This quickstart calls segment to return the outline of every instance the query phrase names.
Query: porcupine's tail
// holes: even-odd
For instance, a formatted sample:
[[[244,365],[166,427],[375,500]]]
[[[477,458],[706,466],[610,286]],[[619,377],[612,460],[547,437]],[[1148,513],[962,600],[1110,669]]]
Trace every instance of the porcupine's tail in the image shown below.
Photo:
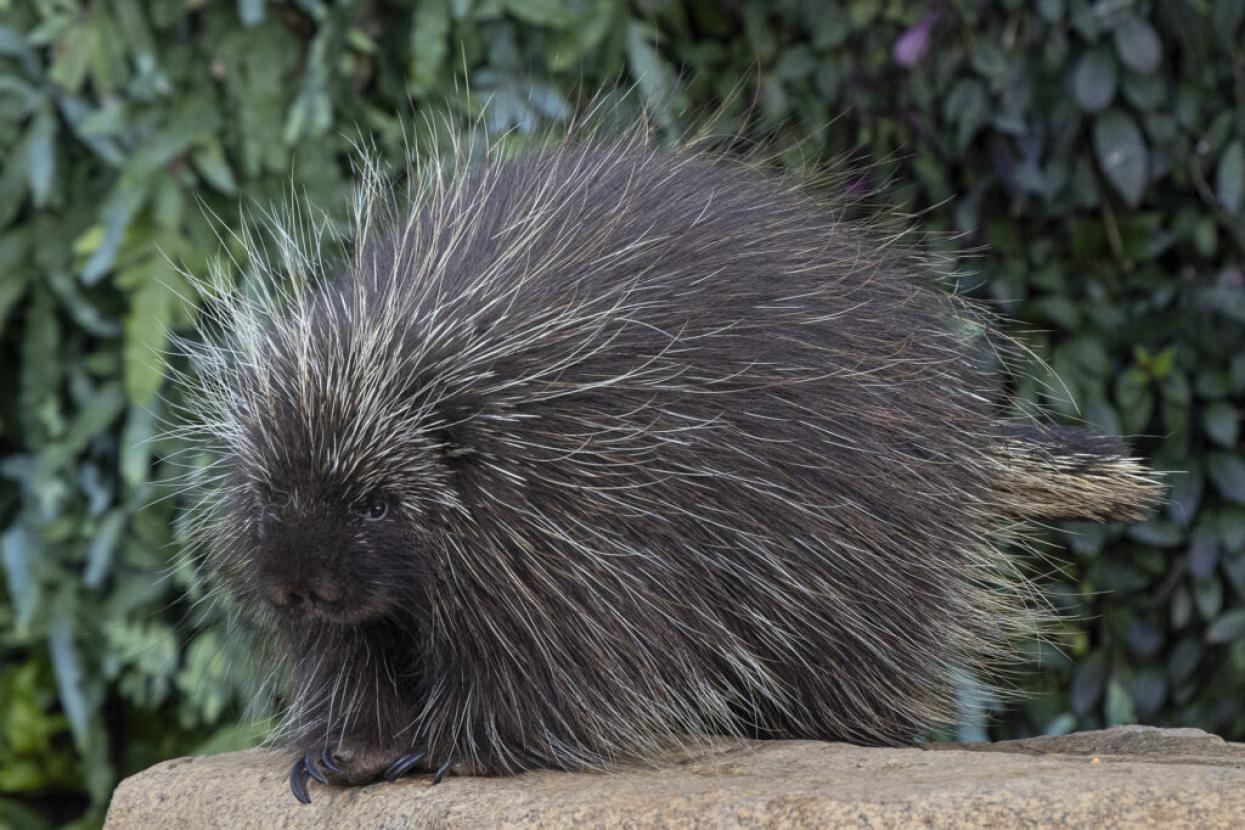
[[[995,493],[1005,512],[1021,519],[1076,519],[1106,521],[1143,521],[1165,488],[1155,475],[1129,454],[1126,444],[1118,438],[1100,435],[1083,428],[1036,425],[1013,426],[1005,437],[998,458],[998,483]]]

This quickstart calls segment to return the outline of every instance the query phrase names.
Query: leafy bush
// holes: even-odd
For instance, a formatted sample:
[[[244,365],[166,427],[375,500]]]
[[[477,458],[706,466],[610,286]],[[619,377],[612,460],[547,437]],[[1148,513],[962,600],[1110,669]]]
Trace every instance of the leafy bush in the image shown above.
[[[1018,322],[1034,355],[1052,363],[1071,395],[1054,394],[1033,380],[1015,383],[1016,398],[1075,416],[1126,434],[1173,478],[1172,500],[1151,522],[1133,527],[1065,526],[1055,533],[1053,589],[1071,616],[1063,652],[1036,646],[1023,702],[995,708],[988,734],[996,738],[1136,721],[1201,727],[1245,739],[1245,475],[1240,429],[1245,386],[1245,95],[1244,0],[969,2],[693,0],[441,0],[348,2],[251,0],[0,0],[0,404],[0,553],[8,592],[0,602],[4,668],[0,678],[0,823],[97,822],[117,778],[170,755],[246,745],[255,732],[235,726],[246,679],[228,671],[233,640],[203,609],[187,568],[177,564],[177,500],[156,498],[175,487],[178,447],[152,435],[169,404],[164,330],[188,322],[177,266],[198,272],[224,248],[207,216],[236,227],[241,203],[269,204],[292,186],[336,215],[347,192],[351,137],[362,134],[395,159],[412,112],[447,110],[521,135],[569,118],[578,91],[634,82],[659,125],[677,129],[738,91],[724,112],[724,127],[764,140],[791,163],[853,151],[861,164],[850,186],[885,194],[958,247],[984,246],[963,283]]]

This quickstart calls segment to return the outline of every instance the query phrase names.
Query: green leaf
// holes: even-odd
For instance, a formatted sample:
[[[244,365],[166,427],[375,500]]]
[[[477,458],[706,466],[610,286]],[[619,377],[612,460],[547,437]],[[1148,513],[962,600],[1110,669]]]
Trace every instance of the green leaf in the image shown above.
[[[233,171],[217,137],[208,137],[193,154],[192,159],[195,167],[210,185],[223,194],[230,195],[236,194],[237,186]]]
[[[627,27],[627,54],[630,69],[646,106],[654,115],[658,123],[666,127],[672,126],[675,85],[674,73],[653,45],[652,39],[656,37],[655,31],[647,25],[633,20]]]
[[[145,180],[184,154],[198,142],[215,136],[221,128],[221,115],[217,104],[204,95],[193,95],[179,102],[176,108],[170,111],[160,128],[147,136],[134,153],[127,166],[127,174],[135,179]]]
[[[175,274],[162,259],[153,259],[125,272],[124,278],[137,286],[131,298],[130,310],[125,321],[124,369],[125,389],[130,401],[138,406],[147,406],[153,400],[164,378],[168,337],[177,298],[166,281],[173,279]]]
[[[410,41],[410,60],[408,68],[408,89],[413,96],[423,96],[433,89],[447,57],[450,28],[450,13],[448,0],[420,0],[414,16]]]
[[[1143,19],[1134,15],[1129,15],[1114,29],[1113,36],[1115,46],[1123,63],[1130,68],[1140,73],[1147,74],[1154,72],[1160,64],[1162,55],[1162,47],[1158,36],[1150,24]]]
[[[100,45],[99,31],[90,18],[84,16],[80,22],[70,27],[60,38],[48,74],[51,80],[70,92],[78,92],[82,86]]]
[[[1226,401],[1217,401],[1207,406],[1203,414],[1203,421],[1207,434],[1219,445],[1229,448],[1235,446],[1239,435],[1240,416],[1236,408]]]
[[[36,207],[42,207],[49,203],[55,181],[56,165],[56,143],[58,122],[53,108],[49,105],[41,107],[27,132],[25,150],[29,188]]]
[[[506,9],[520,20],[540,26],[548,26],[558,28],[566,27],[575,23],[578,17],[572,9],[572,5],[564,0],[505,0]]]
[[[1115,396],[1123,417],[1122,427],[1125,432],[1138,433],[1144,430],[1150,419],[1154,406],[1154,397],[1148,376],[1139,368],[1134,366],[1119,375],[1115,385]]]
[[[1210,454],[1208,461],[1208,474],[1219,490],[1225,497],[1238,504],[1245,504],[1245,460],[1240,455],[1219,452]]]
[[[86,570],[84,574],[84,582],[88,588],[98,589],[107,577],[111,566],[113,556],[126,518],[125,513],[119,510],[113,510],[108,513],[101,522],[88,549]]]
[[[120,334],[120,325],[118,321],[105,315],[87,295],[69,270],[59,265],[54,265],[46,275],[46,283],[53,291],[62,308],[68,311],[76,324],[85,331],[99,337],[111,338]]]
[[[1174,683],[1178,684],[1182,683],[1192,675],[1200,662],[1205,649],[1200,642],[1189,636],[1179,642],[1169,655],[1168,664],[1169,676]]]
[[[1168,685],[1166,676],[1159,670],[1152,668],[1147,668],[1137,673],[1130,685],[1130,692],[1138,715],[1144,719],[1150,718],[1161,709],[1166,698]]]
[[[1217,525],[1220,541],[1226,549],[1235,554],[1245,553],[1245,510],[1232,506],[1228,506],[1219,511]]]
[[[1130,526],[1128,533],[1131,538],[1148,545],[1161,548],[1170,548],[1177,547],[1184,539],[1183,531],[1173,523],[1157,519],[1152,519],[1147,522]]]
[[[115,381],[109,381],[98,388],[74,415],[64,436],[56,448],[71,457],[83,451],[91,440],[108,429],[125,409],[125,403],[120,384]]]
[[[1222,644],[1245,638],[1245,609],[1237,609],[1224,614],[1208,627],[1205,634],[1206,642],[1213,644]]]
[[[80,653],[75,641],[73,623],[68,607],[62,607],[53,619],[48,639],[48,643],[62,706],[68,718],[75,741],[80,750],[84,751],[89,741],[89,708],[84,687],[84,672]]]
[[[943,116],[956,126],[957,146],[961,151],[965,150],[978,131],[987,123],[989,112],[988,96],[984,84],[975,78],[961,78],[952,88],[943,103]]]
[[[45,287],[37,283],[32,286],[31,297],[26,306],[26,319],[22,338],[19,401],[27,437],[41,443],[44,437],[59,434],[64,427],[58,394],[63,368],[59,355],[61,343],[59,323],[51,293]]]
[[[1194,531],[1189,542],[1188,562],[1190,575],[1196,580],[1204,580],[1211,577],[1219,560],[1220,555],[1218,535],[1215,528],[1206,522],[1202,522]]]
[[[1117,73],[1115,61],[1110,51],[1104,48],[1096,48],[1085,53],[1078,62],[1073,74],[1073,92],[1079,107],[1088,112],[1096,112],[1105,108],[1114,100],[1117,84]]]
[[[1128,692],[1123,685],[1113,678],[1108,685],[1107,689],[1105,711],[1108,726],[1135,723],[1137,718],[1133,702]]]
[[[89,148],[102,160],[112,166],[121,166],[124,161],[124,154],[117,142],[111,136],[98,134],[90,125],[93,120],[101,114],[97,111],[93,110],[82,101],[68,95],[61,95],[57,101],[59,111],[75,137]]]
[[[1193,604],[1190,592],[1183,586],[1179,586],[1173,591],[1168,611],[1170,623],[1173,629],[1181,629],[1188,625],[1193,615]]]
[[[120,467],[123,481],[131,488],[136,488],[148,480],[152,451],[151,440],[155,431],[156,416],[151,406],[134,406],[130,408],[120,442]],[[158,400],[153,405],[158,405]]]
[[[51,830],[56,826],[47,818],[29,806],[16,799],[8,798],[0,798],[0,828],[21,828],[21,830]],[[44,765],[27,759],[10,758],[5,762],[9,765],[9,772],[24,764],[30,769],[32,774],[26,777],[26,781],[19,782],[12,780],[9,776],[0,774],[0,789],[12,791],[45,789],[46,784],[42,774]]]
[[[23,204],[28,188],[25,153],[20,152],[9,153],[7,159],[3,159],[3,169],[0,173],[0,227],[7,226],[17,214]]]
[[[20,33],[6,26],[0,26],[0,56],[16,58],[20,64],[23,72],[32,77],[36,77],[42,74],[42,67],[38,54],[27,41],[26,35]]]
[[[1245,0],[1215,0],[1212,15],[1213,27],[1216,33],[1227,42],[1232,42],[1240,25],[1245,16]]]
[[[1188,525],[1195,517],[1202,501],[1205,479],[1201,463],[1199,459],[1190,459],[1185,465],[1185,469],[1171,474],[1168,478],[1171,486],[1168,496],[1170,514],[1173,520],[1182,525]]]
[[[41,560],[42,546],[36,534],[32,533],[23,522],[19,521],[12,524],[0,539],[0,557],[3,561],[9,596],[16,610],[16,625],[20,633],[29,627],[40,599],[40,586],[34,575],[34,569]]]
[[[1228,145],[1220,157],[1215,177],[1217,198],[1226,211],[1234,215],[1239,214],[1242,206],[1242,200],[1245,195],[1245,147],[1239,139]]]
[[[1193,596],[1198,610],[1202,617],[1207,620],[1214,619],[1219,613],[1223,605],[1224,594],[1223,585],[1219,579],[1213,577],[1195,582],[1193,586]]]
[[[1175,124],[1170,122],[1170,116],[1164,111],[1169,98],[1169,88],[1167,79],[1162,74],[1146,75],[1130,73],[1124,77],[1123,90],[1126,98],[1137,109],[1154,113],[1146,123],[1148,132],[1157,143],[1175,136]]]
[[[147,198],[147,181],[137,182],[131,176],[123,176],[105,201],[101,209],[101,217],[104,223],[104,232],[100,242],[83,267],[80,279],[89,286],[97,282],[110,270],[132,219]]]
[[[238,14],[240,19],[245,26],[255,26],[263,22],[265,14],[265,4],[266,0],[237,0]]]
[[[582,58],[597,47],[617,23],[618,7],[616,0],[595,0],[591,9],[589,9],[576,25],[563,29],[554,40],[548,56],[548,66],[554,72],[561,72],[569,70]]]
[[[1080,664],[1076,672],[1070,693],[1072,708],[1078,715],[1083,716],[1091,710],[1100,698],[1106,681],[1107,667],[1104,654],[1101,650],[1094,652]]]
[[[1095,117],[1093,128],[1093,145],[1100,168],[1109,181],[1130,206],[1136,207],[1141,201],[1148,183],[1149,163],[1148,151],[1141,133],[1131,116],[1119,109],[1110,109]]]
[[[1038,13],[1048,22],[1057,22],[1061,20],[1066,11],[1064,0],[1039,0],[1038,5]]]
[[[0,287],[0,336],[4,333],[6,322],[10,311],[24,296],[33,276],[33,268],[23,262],[32,248],[33,234],[31,228],[19,228],[0,236]]]

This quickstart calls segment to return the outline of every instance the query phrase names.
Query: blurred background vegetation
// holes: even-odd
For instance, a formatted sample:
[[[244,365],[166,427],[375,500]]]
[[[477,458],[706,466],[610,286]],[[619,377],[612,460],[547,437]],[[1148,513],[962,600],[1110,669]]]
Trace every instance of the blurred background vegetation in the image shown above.
[[[633,82],[659,125],[678,130],[689,111],[714,107],[740,87],[721,127],[764,140],[790,160],[855,152],[860,172],[848,185],[912,212],[946,244],[986,249],[967,263],[966,289],[1016,319],[1027,343],[1059,372],[1088,421],[1130,436],[1158,468],[1177,471],[1170,503],[1149,522],[1131,527],[1068,526],[1051,531],[1052,554],[1063,566],[1049,582],[1071,616],[1062,651],[1035,645],[1023,702],[975,701],[993,712],[967,712],[958,737],[1010,737],[1131,722],[1196,726],[1245,740],[1245,469],[1240,430],[1245,391],[1245,0],[1070,0],[946,2],[742,0],[0,0],[0,651],[0,826],[95,825],[117,780],[167,756],[247,746],[257,731],[239,724],[244,680],[229,674],[230,632],[196,606],[196,588],[177,562],[177,503],[155,500],[178,469],[165,457],[177,448],[149,438],[165,409],[164,328],[186,325],[173,261],[197,273],[222,250],[205,214],[237,224],[240,204],[266,205],[293,187],[337,216],[348,193],[350,140],[363,133],[395,159],[412,112],[442,109],[473,118],[487,100],[486,128],[528,134],[569,118],[580,91]],[[1075,410],[1034,383],[1018,382],[1015,393],[1071,417]]]

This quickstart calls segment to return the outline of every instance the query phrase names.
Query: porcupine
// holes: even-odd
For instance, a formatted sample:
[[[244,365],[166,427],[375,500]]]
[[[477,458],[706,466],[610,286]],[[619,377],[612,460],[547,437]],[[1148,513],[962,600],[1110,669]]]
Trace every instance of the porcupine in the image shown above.
[[[720,154],[593,138],[439,175],[400,198],[374,166],[362,168],[350,252],[334,265],[305,228],[280,231],[280,256],[259,260],[257,291],[210,287],[191,380],[203,444],[218,457],[195,530],[208,564],[265,629],[292,678],[281,742],[294,751],[290,787],[306,803],[309,779],[352,785],[420,770],[503,775],[533,768],[592,769],[619,762],[654,762],[669,750],[712,735],[840,740],[871,745],[903,745],[954,716],[957,677],[989,676],[1031,626],[1040,600],[1007,543],[1026,519],[1140,520],[1156,497],[1158,485],[1118,439],[1002,414],[998,380],[969,331],[994,324],[985,313],[937,286],[927,261],[795,183]]]

